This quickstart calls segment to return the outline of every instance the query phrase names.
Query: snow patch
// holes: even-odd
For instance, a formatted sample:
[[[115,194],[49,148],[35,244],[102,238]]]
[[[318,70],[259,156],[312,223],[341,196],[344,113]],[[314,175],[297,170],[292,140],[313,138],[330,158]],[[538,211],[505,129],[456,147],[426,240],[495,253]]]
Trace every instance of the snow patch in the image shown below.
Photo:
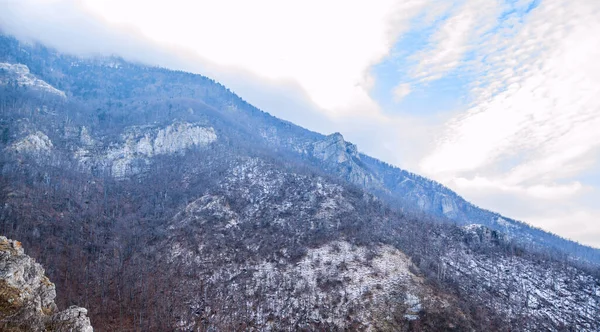
[[[13,150],[19,153],[47,153],[51,151],[53,147],[53,144],[46,134],[40,131],[36,131],[35,133],[30,134],[22,139],[16,142],[11,146]]]
[[[321,247],[309,249],[306,254],[295,266],[287,267],[283,274],[293,276],[297,276],[294,280],[295,287],[303,290],[303,294],[314,297],[315,301],[339,294],[344,303],[360,303],[364,305],[366,301],[378,306],[401,285],[407,290],[404,301],[407,306],[404,316],[408,321],[418,319],[421,308],[421,299],[418,294],[422,288],[422,279],[416,276],[409,270],[410,260],[406,255],[394,247],[382,245],[372,249],[357,246],[345,241],[335,241]],[[257,266],[256,280],[268,283],[272,280],[277,280],[278,269],[273,262],[266,261]],[[338,315],[343,318],[327,318],[326,321],[343,327],[345,316]],[[366,317],[367,311],[357,313],[359,321],[372,321]],[[311,312],[311,317],[316,320],[322,320],[317,308]],[[390,308],[380,308],[384,312]]]
[[[19,86],[23,86],[35,88],[58,95],[62,97],[67,97],[63,91],[57,89],[48,83],[38,78],[31,74],[28,67],[23,64],[0,63],[0,74],[6,74],[4,75],[0,75],[0,84],[7,84],[12,81],[15,81]]]

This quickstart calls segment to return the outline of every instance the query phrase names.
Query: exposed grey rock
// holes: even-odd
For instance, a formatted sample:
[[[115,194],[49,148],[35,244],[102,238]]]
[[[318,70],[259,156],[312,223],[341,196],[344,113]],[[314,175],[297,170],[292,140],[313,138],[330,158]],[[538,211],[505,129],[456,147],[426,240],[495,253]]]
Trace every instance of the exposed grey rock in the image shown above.
[[[72,306],[67,309],[57,313],[52,316],[49,323],[46,325],[50,327],[49,329],[53,331],[70,331],[93,332],[93,329],[87,316],[87,309],[75,306]]]
[[[11,148],[18,153],[31,153],[36,154],[45,153],[49,153],[53,147],[53,144],[46,134],[40,131],[36,131],[13,144]]]
[[[121,179],[142,172],[143,168],[138,165],[147,165],[151,163],[149,158],[159,155],[182,154],[188,148],[205,146],[216,141],[217,137],[215,130],[211,127],[206,127],[185,122],[176,122],[163,128],[155,128],[150,126],[136,127],[131,127],[122,134],[122,142],[115,144],[107,150],[100,152],[101,157],[95,156],[85,149],[76,150],[75,155],[82,164],[87,164],[91,160],[109,165],[113,176]]]
[[[340,163],[352,160],[353,158],[360,159],[355,145],[344,141],[343,136],[339,133],[335,133],[325,137],[325,139],[314,144],[313,155],[321,160]]]
[[[44,270],[40,264],[36,263],[34,259],[25,254],[20,242],[8,239],[0,235],[0,330],[21,331],[71,331],[92,332],[93,329],[87,316],[87,310],[79,307],[72,307],[64,311],[58,312],[54,299],[56,295],[55,286],[44,274]]]
[[[38,78],[32,74],[27,66],[23,64],[13,64],[0,62],[0,85],[8,84],[9,82],[13,82],[20,86],[29,87],[41,91],[52,93],[64,98],[66,96],[64,92],[57,89],[48,83]]]
[[[313,144],[312,156],[325,162],[337,168],[338,172],[342,173],[349,182],[372,189],[382,189],[383,185],[381,181],[375,177],[362,165],[356,145],[345,141],[343,137],[340,133],[334,133]]]

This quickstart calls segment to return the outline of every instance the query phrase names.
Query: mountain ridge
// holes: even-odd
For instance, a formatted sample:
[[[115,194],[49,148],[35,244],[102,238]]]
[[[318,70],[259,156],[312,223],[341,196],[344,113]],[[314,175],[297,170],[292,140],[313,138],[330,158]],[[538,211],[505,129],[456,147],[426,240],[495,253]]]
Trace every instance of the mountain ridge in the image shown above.
[[[600,274],[593,263],[594,252],[555,251],[541,240],[520,242],[512,233],[471,222],[472,215],[494,226],[487,211],[476,208],[442,185],[368,157],[337,133],[325,136],[276,118],[253,107],[221,85],[202,76],[131,64],[121,60],[88,60],[60,54],[41,46],[20,46],[15,39],[0,37],[0,62],[24,64],[35,77],[63,92],[67,98],[11,80],[0,88],[0,142],[2,146],[0,231],[25,241],[62,288],[60,303],[78,302],[87,307],[99,330],[123,329],[154,330],[238,330],[347,330],[492,330],[573,329],[593,331],[599,327]]]
[[[278,149],[284,148],[325,162],[325,168],[376,194],[382,194],[398,201],[400,196],[404,206],[409,205],[419,210],[446,218],[462,224],[481,224],[496,230],[508,233],[524,245],[538,246],[538,251],[548,247],[564,252],[578,252],[579,258],[600,265],[600,249],[586,246],[500,214],[474,205],[453,191],[439,183],[360,153],[352,143],[346,142],[341,134],[322,135],[273,116],[251,105],[222,85],[204,76],[157,67],[146,67],[142,65],[129,63],[119,58],[110,57],[94,58],[86,60],[71,56],[62,55],[72,70],[79,72],[81,67],[88,67],[97,63],[114,75],[124,75],[131,83],[132,88],[126,94],[113,92],[117,98],[127,97],[137,90],[148,91],[152,85],[141,84],[132,79],[140,75],[127,76],[119,70],[135,70],[139,68],[146,72],[154,73],[164,71],[163,76],[167,73],[173,73],[179,77],[177,86],[166,92],[167,98],[172,99],[178,93],[187,98],[201,98],[205,106],[209,108],[227,110],[218,114],[224,121],[239,127],[239,123],[246,121],[257,127],[248,126],[242,129],[247,134],[257,134],[269,144]],[[347,161],[352,165],[341,165],[314,155],[314,146],[327,142],[329,136],[354,148],[354,158],[362,158],[358,167],[348,155],[346,151],[330,151]],[[84,97],[92,92],[80,88],[73,91],[74,97]],[[21,52],[12,51],[12,55],[3,54],[4,59],[24,60],[18,56]],[[211,87],[198,89],[190,88],[196,82],[208,82]],[[88,85],[101,77],[88,74],[84,76]],[[37,72],[45,79],[52,78],[52,73],[41,70]],[[18,48],[19,43],[14,39],[3,37],[14,48]],[[41,46],[33,46],[42,48],[45,56],[53,52]],[[50,80],[47,84],[60,87],[61,83]],[[414,188],[410,188],[409,184],[401,185],[407,181],[413,181]],[[36,68],[46,61],[34,61]],[[256,116],[260,121],[249,119],[249,115]],[[182,86],[182,82],[188,82],[192,85]],[[54,61],[59,61],[61,56],[56,55]],[[112,94],[108,88],[105,93]],[[232,122],[230,117],[237,117]],[[5,52],[11,48],[6,46]],[[97,86],[98,82],[90,85]]]

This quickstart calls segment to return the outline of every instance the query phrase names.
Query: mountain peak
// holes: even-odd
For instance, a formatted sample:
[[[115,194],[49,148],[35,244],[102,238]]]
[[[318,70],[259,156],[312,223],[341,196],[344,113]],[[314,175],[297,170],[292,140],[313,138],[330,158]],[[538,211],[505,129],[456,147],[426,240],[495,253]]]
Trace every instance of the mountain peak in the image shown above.
[[[325,137],[330,138],[333,140],[340,141],[344,142],[344,138],[342,134],[338,132],[335,132]]]
[[[356,145],[345,141],[343,136],[338,132],[336,132],[327,136],[322,140],[314,143],[313,155],[321,160],[339,163],[343,163],[347,161],[351,161],[353,159],[360,159]]]

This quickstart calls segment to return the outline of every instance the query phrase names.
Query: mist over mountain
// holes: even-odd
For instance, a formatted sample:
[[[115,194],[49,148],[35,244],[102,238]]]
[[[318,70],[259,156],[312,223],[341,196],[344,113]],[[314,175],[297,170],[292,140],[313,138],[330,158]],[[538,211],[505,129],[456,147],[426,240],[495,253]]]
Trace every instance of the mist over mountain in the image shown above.
[[[0,36],[0,142],[1,156],[0,233],[23,242],[29,254],[42,263],[57,286],[59,306],[79,305],[87,308],[95,330],[365,330],[488,331],[563,330],[596,331],[600,328],[600,252],[471,204],[443,185],[364,155],[339,133],[319,134],[274,117],[250,105],[218,82],[204,76],[132,63],[115,57],[78,58],[38,45],[22,43],[10,36]]]

